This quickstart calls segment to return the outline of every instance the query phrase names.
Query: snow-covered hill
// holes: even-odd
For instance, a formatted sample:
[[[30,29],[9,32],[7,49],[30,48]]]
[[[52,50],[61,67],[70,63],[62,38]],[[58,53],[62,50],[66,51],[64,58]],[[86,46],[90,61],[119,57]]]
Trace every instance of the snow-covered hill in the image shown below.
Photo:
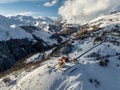
[[[74,34],[68,43],[72,45],[72,51],[68,54],[66,55],[69,57],[69,61],[65,63],[64,67],[57,70],[55,69],[59,59],[64,55],[63,53],[59,52],[59,56],[60,57],[51,57],[46,61],[41,63],[37,68],[29,70],[29,72],[26,70],[14,72],[7,76],[0,79],[0,86],[2,90],[8,89],[9,90],[34,90],[32,89],[39,90],[120,90],[120,13],[116,13],[114,14],[108,15],[100,17],[82,26],[81,27],[79,31]],[[74,58],[78,59],[77,60],[77,62],[73,64],[70,60]],[[53,52],[57,54],[58,52]]]

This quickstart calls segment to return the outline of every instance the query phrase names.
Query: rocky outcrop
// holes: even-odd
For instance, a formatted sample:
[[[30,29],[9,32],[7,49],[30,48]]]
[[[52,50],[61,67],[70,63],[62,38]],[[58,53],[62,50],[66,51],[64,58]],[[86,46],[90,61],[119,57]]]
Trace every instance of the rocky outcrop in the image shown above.
[[[67,24],[63,25],[63,27],[61,31],[58,33],[61,35],[70,35],[76,32],[77,32],[77,29],[78,31],[80,27],[78,25],[70,24]]]

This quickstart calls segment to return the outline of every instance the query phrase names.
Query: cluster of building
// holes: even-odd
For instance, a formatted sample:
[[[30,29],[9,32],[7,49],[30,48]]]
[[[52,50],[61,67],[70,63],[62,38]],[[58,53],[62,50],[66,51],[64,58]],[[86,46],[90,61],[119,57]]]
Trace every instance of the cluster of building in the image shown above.
[[[74,58],[71,60],[69,60],[69,58],[65,56],[63,56],[58,60],[58,64],[57,62],[56,67],[57,69],[62,68],[66,65],[64,64],[70,62],[74,64],[78,61]]]

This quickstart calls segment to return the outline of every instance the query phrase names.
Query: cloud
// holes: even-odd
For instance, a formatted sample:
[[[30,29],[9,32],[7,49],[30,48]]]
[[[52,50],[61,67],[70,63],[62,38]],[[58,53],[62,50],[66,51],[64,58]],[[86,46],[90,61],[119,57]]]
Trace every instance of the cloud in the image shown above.
[[[34,12],[20,12],[22,13],[17,13],[14,15],[23,15],[28,16],[32,16],[36,13]]]
[[[1,15],[7,16],[11,16],[22,15],[29,16],[33,16],[37,13],[33,12],[19,12],[17,13],[12,13],[6,14],[8,13],[2,13]]]
[[[37,0],[0,0],[0,4],[9,3],[19,2],[24,1],[39,1]]]
[[[45,2],[43,6],[50,7],[54,5],[59,1],[57,0],[53,0],[50,2]]]
[[[111,10],[116,6],[120,5],[120,0],[66,0],[63,5],[59,8],[59,10],[58,14],[59,14],[65,19],[69,21],[67,22],[83,23],[81,22],[88,21],[95,18],[100,15],[106,14],[107,13]]]

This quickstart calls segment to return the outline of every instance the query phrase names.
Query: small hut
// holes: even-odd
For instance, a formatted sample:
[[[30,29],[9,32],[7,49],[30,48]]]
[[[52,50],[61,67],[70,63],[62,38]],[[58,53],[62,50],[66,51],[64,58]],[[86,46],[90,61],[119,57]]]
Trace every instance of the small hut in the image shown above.
[[[59,61],[56,66],[57,69],[64,67],[64,65],[65,65],[63,61]]]
[[[78,61],[74,58],[72,60],[73,65],[74,64]]]
[[[63,61],[64,63],[69,61],[68,57],[63,56],[61,59],[62,63]]]

